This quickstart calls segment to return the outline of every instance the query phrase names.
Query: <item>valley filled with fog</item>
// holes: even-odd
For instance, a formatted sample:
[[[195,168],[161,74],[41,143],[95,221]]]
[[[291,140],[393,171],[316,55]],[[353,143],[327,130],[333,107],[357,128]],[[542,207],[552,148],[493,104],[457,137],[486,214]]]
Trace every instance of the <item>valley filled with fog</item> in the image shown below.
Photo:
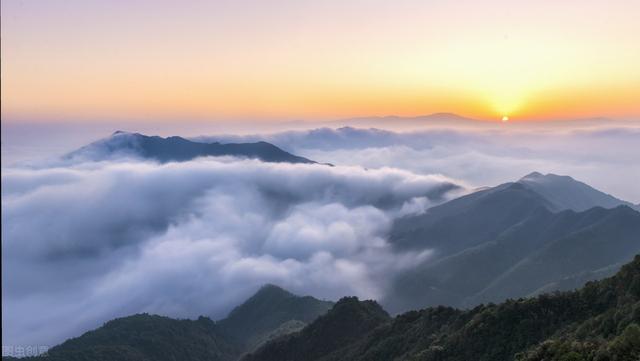
[[[293,292],[333,301],[350,294],[366,299],[386,299],[395,276],[429,263],[437,249],[395,247],[389,238],[397,219],[424,214],[428,208],[482,189],[517,180],[533,171],[567,175],[633,205],[640,203],[640,128],[637,123],[593,124],[583,127],[518,126],[508,130],[499,126],[440,126],[387,130],[361,126],[324,124],[308,129],[287,130],[269,129],[254,135],[248,129],[233,135],[221,128],[215,131],[167,129],[145,134],[181,135],[197,143],[235,143],[268,142],[284,151],[318,163],[270,162],[231,155],[199,157],[184,161],[158,161],[133,154],[114,152],[112,139],[122,136],[102,129],[56,136],[54,144],[40,130],[38,138],[3,123],[2,157],[3,339],[12,344],[54,344],[117,317],[145,311],[184,319],[207,315],[218,320],[266,283],[273,283]],[[90,147],[91,157],[63,155],[105,136],[107,141]]]

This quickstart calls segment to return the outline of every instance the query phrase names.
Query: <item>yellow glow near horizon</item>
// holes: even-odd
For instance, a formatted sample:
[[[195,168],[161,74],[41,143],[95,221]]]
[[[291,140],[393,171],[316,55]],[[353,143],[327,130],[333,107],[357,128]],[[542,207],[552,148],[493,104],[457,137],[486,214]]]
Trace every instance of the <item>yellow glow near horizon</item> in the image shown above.
[[[298,0],[231,2],[170,1],[88,2],[78,0],[27,2],[2,1],[2,120],[17,118],[96,119],[317,119],[390,114],[409,116],[438,112],[452,112],[483,119],[499,119],[506,114],[522,119],[548,119],[593,116],[640,117],[640,46],[638,41],[640,4],[614,0],[516,3],[507,0],[442,2],[403,0],[392,3],[376,0],[366,2],[329,0],[321,2]]]

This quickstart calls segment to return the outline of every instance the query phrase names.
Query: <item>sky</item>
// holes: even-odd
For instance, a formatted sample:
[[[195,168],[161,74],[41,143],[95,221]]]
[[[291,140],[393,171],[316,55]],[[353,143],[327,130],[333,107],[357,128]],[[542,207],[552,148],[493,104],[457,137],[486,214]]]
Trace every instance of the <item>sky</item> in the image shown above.
[[[260,121],[313,120],[393,114],[406,117],[437,112],[451,112],[479,119],[567,119],[599,116],[624,119],[640,117],[640,21],[640,3],[636,1],[426,1],[422,0],[314,1],[291,0],[261,1],[120,1],[68,0],[30,1],[8,0],[2,2],[2,122],[29,122],[132,120],[152,122],[244,120]]]

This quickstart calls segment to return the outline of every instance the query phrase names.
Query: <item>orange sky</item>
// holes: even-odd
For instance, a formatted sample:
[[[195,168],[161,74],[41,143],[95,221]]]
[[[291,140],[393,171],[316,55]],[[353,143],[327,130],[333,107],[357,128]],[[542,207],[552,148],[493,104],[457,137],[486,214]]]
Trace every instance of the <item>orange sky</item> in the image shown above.
[[[591,117],[640,118],[640,3],[636,1],[488,1],[426,1],[422,0],[316,1],[289,0],[263,1],[100,1],[92,0],[24,1],[2,1],[2,119],[8,121],[17,119],[64,120],[119,119],[163,120],[267,119],[271,120],[324,119],[374,115],[415,115],[446,111],[484,119],[500,119],[504,113],[512,119],[545,119]]]

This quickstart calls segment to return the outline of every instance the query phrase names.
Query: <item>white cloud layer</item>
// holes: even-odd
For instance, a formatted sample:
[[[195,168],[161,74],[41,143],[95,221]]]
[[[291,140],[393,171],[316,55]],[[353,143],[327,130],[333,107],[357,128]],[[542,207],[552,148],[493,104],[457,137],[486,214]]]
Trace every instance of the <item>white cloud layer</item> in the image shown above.
[[[625,200],[640,203],[640,129],[635,122],[629,126],[549,129],[544,127],[509,129],[427,129],[408,132],[350,128],[305,130],[253,136],[215,136],[206,139],[237,142],[267,140],[295,154],[339,166],[275,164],[227,158],[207,159],[161,165],[135,161],[74,163],[68,161],[38,162],[39,167],[2,166],[2,220],[3,344],[54,344],[116,317],[144,311],[179,317],[194,317],[203,313],[219,318],[264,283],[273,282],[295,292],[333,299],[347,294],[376,299],[384,294],[390,275],[427,258],[430,252],[396,254],[384,239],[394,217],[418,212],[456,193],[446,188],[452,178],[472,187],[510,182],[532,171],[567,174]]]
[[[640,176],[640,123],[634,122],[609,124],[605,121],[594,123],[577,121],[573,123],[514,124],[499,128],[490,126],[467,129],[453,127],[438,129],[433,128],[403,132],[375,129],[342,128],[336,129],[326,128],[284,132],[266,135],[198,137],[202,139],[240,142],[260,139],[268,141],[298,155],[321,162],[343,165],[357,165],[370,168],[393,167],[421,174],[441,174],[458,179],[463,179],[473,186],[490,186],[515,180],[533,171],[569,175],[617,197],[635,203],[640,203],[640,188],[636,185]]]
[[[451,181],[443,176],[421,175],[390,168],[368,170],[358,167],[311,165],[272,164],[257,161],[208,158],[183,163],[101,162],[49,168],[4,168],[2,174],[3,344],[54,344],[94,327],[109,319],[138,312],[152,312],[177,317],[193,317],[203,314],[222,317],[264,283],[271,282],[296,292],[333,300],[345,294],[377,299],[385,292],[386,280],[397,271],[423,261],[430,252],[397,254],[391,249],[384,238],[395,216],[416,212],[459,191],[451,190]]]

